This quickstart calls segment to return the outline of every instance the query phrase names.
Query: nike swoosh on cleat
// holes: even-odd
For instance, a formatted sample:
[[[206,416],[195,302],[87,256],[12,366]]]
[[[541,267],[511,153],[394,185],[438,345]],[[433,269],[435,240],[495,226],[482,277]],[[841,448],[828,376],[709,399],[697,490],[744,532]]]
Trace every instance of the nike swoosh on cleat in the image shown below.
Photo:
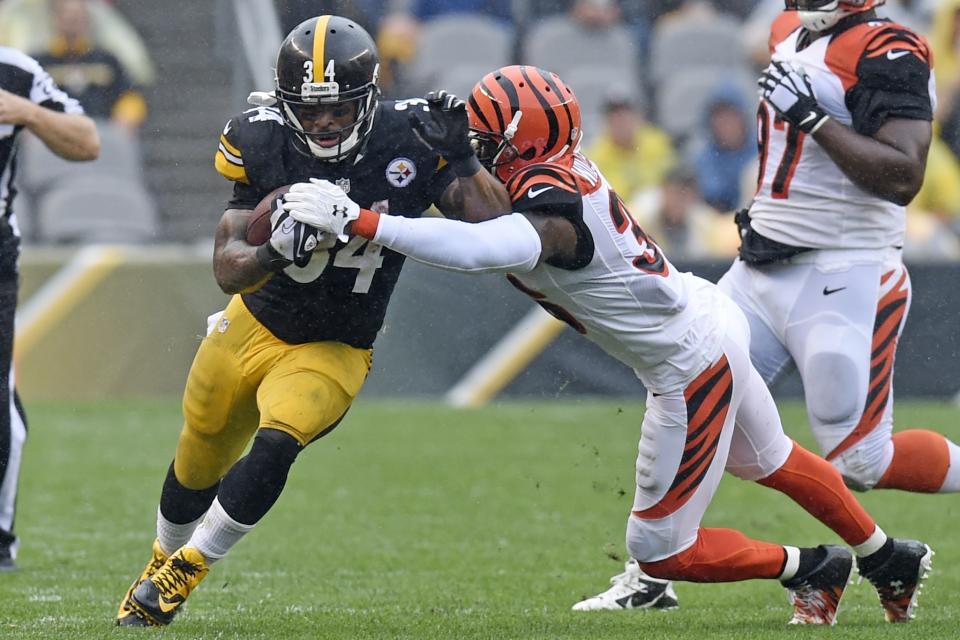
[[[834,289],[830,289],[826,286],[825,285],[822,292],[824,296],[827,296],[832,294],[846,289],[848,287],[842,286],[844,287],[839,287]]]
[[[531,199],[545,192],[545,191],[555,188],[552,186],[546,186],[539,189],[530,188],[527,193],[527,197]]]
[[[169,613],[174,610],[185,601],[184,596],[176,595],[169,599],[160,596],[158,600],[159,608],[163,613]]]
[[[910,51],[903,50],[897,51],[893,50],[889,50],[886,54],[887,60],[895,60],[909,54]]]

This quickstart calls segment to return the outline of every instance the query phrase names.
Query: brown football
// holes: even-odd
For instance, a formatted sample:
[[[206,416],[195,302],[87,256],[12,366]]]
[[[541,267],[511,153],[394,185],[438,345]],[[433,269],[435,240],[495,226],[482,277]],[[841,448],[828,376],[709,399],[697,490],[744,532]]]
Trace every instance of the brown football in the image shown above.
[[[272,232],[271,215],[281,201],[281,196],[289,190],[290,184],[275,189],[268,194],[258,203],[248,221],[246,232],[246,241],[251,245],[258,246],[264,244],[270,237]]]

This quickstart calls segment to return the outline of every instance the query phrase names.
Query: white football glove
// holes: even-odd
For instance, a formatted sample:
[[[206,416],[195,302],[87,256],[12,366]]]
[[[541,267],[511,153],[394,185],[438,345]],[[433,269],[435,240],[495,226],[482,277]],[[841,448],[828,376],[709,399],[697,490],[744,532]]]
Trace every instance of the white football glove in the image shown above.
[[[328,181],[311,177],[310,182],[294,184],[284,196],[283,208],[293,219],[337,236],[342,242],[347,242],[349,238],[345,232],[346,225],[359,217],[361,208],[348,197],[342,188]]]
[[[317,249],[320,243],[320,231],[315,227],[293,219],[287,211],[277,208],[271,215],[272,235],[264,246],[269,246],[271,257],[274,261],[281,260],[288,264],[292,263],[300,267],[305,267],[309,262],[313,252]]]

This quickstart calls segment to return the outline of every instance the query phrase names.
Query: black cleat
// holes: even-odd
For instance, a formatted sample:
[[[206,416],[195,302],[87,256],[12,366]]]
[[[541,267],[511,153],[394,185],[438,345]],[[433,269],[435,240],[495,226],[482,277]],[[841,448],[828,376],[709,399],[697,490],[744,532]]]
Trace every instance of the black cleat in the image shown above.
[[[931,569],[933,552],[929,546],[919,541],[893,539],[894,550],[891,556],[881,565],[869,571],[862,571],[861,575],[871,582],[876,589],[888,622],[906,622],[913,618],[917,600],[920,594],[923,580],[928,576]]]
[[[805,575],[798,575],[780,583],[787,589],[789,600],[794,607],[794,614],[789,624],[835,624],[841,600],[853,569],[853,555],[846,547],[831,545],[819,545],[827,553],[822,561]]]

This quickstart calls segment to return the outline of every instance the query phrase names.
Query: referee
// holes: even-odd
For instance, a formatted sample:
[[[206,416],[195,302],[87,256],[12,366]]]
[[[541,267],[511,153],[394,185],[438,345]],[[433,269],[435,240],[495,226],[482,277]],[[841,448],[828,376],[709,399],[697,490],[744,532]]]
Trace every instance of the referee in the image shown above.
[[[26,128],[44,143],[52,152],[67,160],[93,160],[99,155],[99,140],[93,120],[84,115],[80,104],[61,90],[35,60],[15,49],[0,46],[0,571],[14,569],[18,540],[13,531],[17,488],[22,449],[26,436],[25,416],[14,386],[12,359],[14,323],[18,284],[18,262],[20,238],[13,202],[16,191],[13,184],[16,167],[17,135]]]

